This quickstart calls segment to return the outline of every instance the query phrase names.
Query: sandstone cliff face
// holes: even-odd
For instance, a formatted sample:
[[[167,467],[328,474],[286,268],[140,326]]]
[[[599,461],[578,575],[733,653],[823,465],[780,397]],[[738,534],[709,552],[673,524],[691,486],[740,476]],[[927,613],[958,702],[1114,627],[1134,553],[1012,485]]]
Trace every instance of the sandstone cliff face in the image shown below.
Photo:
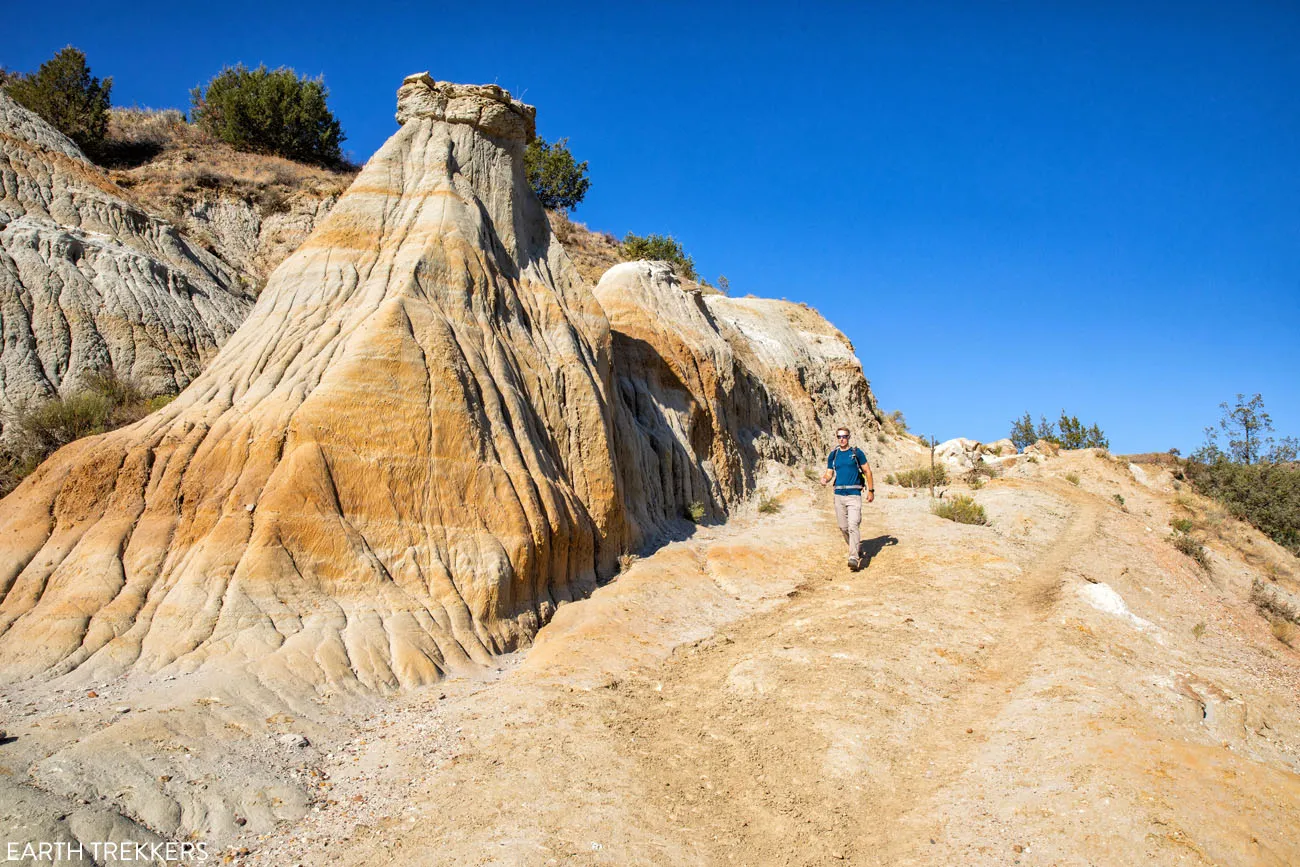
[[[522,151],[533,130],[533,111],[498,88],[454,85],[411,76],[399,91],[399,131],[380,149],[299,250],[277,269],[246,320],[198,379],[172,404],[133,426],[62,449],[0,505],[0,678],[72,673],[84,680],[133,671],[198,671],[236,666],[276,693],[300,695],[303,687],[387,691],[417,685],[527,643],[561,603],[586,594],[614,570],[617,556],[682,529],[683,508],[697,501],[716,519],[754,491],[764,461],[821,466],[836,425],[848,424],[871,455],[882,452],[875,401],[847,339],[812,310],[789,302],[702,296],[683,288],[662,263],[630,263],[611,269],[594,292],[578,275],[523,177]]]
[[[238,270],[251,291],[260,291],[275,268],[302,244],[339,199],[336,195],[317,196],[305,193],[286,201],[277,210],[269,211],[243,199],[228,197],[203,198],[188,205],[183,218],[187,233],[200,238],[208,238],[224,260]]]
[[[105,365],[136,380],[148,394],[175,392],[191,382],[244,317],[253,300],[232,288],[240,283],[228,264],[192,243],[169,224],[146,214],[126,201],[124,194],[67,139],[0,91],[0,321],[4,337],[0,349],[0,442],[7,438],[14,412],[33,401],[78,389],[81,375]]]
[[[591,293],[576,277],[523,176],[522,150],[533,129],[533,111],[496,87],[455,86],[414,75],[399,91],[400,130],[381,148],[306,243],[276,271],[244,324],[196,381],[169,407],[128,428],[73,444],[55,455],[0,506],[0,674],[7,678],[79,668],[99,676],[135,669],[196,668],[215,658],[252,665],[260,678],[297,685],[339,682],[380,690],[427,682],[448,668],[517,647],[564,601],[594,588],[598,573],[611,571],[623,525],[606,404],[610,363],[608,323]]]
[[[759,468],[764,459],[791,465],[819,465],[833,443],[834,427],[849,425],[870,455],[880,447],[873,436],[882,429],[874,398],[847,338],[812,310],[789,302],[687,292],[666,263],[641,261],[612,267],[594,290],[613,328],[618,453],[636,538],[652,535],[663,522],[680,516],[684,506],[697,501],[716,517],[753,491]]]

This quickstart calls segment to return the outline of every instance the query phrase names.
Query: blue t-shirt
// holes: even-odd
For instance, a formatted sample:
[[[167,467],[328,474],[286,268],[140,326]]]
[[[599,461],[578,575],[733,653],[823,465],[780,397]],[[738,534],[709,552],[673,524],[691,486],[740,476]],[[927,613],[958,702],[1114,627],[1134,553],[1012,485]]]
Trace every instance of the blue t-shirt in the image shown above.
[[[865,454],[858,448],[848,449],[834,449],[828,457],[827,468],[835,471],[834,484],[834,493],[838,495],[860,495],[863,488],[861,473],[868,464]]]

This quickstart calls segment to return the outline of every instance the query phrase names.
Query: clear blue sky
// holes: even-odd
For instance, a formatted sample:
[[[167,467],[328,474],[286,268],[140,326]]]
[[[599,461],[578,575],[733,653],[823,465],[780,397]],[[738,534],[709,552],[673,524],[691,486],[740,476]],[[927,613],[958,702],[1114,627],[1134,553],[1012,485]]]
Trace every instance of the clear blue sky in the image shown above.
[[[438,79],[497,83],[539,107],[539,133],[568,139],[575,154],[590,162],[592,189],[574,218],[613,234],[667,232],[678,236],[708,279],[727,274],[734,293],[790,298],[816,306],[853,340],[883,407],[903,409],[917,432],[994,439],[1025,409],[1054,418],[1063,407],[1106,429],[1117,452],[1196,447],[1221,402],[1240,392],[1262,392],[1281,435],[1300,432],[1300,7],[1286,0],[1268,3],[831,2],[795,12],[788,4],[345,4],[322,3],[130,3],[106,15],[104,3],[10,4],[0,34],[0,64],[28,71],[67,43],[86,51],[96,75],[113,75],[115,104],[186,107],[189,88],[231,63],[286,65],[325,79],[354,158],[365,160],[394,129],[394,93],[404,74],[428,69]]]

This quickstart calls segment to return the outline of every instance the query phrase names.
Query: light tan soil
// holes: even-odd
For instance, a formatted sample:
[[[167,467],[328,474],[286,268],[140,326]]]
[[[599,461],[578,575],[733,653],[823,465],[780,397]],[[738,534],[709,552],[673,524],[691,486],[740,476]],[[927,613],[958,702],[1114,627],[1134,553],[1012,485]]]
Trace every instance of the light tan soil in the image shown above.
[[[329,769],[333,806],[250,845],[254,864],[1300,864],[1299,655],[1276,640],[1248,600],[1250,578],[1268,563],[1289,582],[1287,556],[1241,527],[1223,537],[1248,540],[1249,555],[1213,539],[1209,575],[1169,545],[1167,523],[1176,508],[1167,476],[1141,485],[1125,465],[1081,452],[994,482],[975,494],[993,519],[990,527],[956,525],[929,514],[927,500],[886,486],[864,521],[871,561],[864,572],[848,573],[822,492],[790,488],[779,515],[754,515],[661,549],[586,601],[563,607],[534,650],[505,661],[500,674],[397,700],[372,715],[353,752],[338,755]],[[1062,480],[1067,471],[1083,476],[1079,487]]]

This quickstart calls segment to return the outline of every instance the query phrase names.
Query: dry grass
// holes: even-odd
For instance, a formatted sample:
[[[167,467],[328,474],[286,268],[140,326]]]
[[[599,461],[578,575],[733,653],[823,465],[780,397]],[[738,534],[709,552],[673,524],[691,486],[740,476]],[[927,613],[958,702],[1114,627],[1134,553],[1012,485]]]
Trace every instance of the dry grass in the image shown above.
[[[1073,472],[1068,472],[1064,477],[1066,481],[1075,486],[1080,485],[1080,478],[1078,474]]]
[[[147,398],[136,383],[129,378],[119,377],[110,367],[86,373],[81,389],[66,396],[56,396],[21,407],[10,423],[11,447],[0,451],[0,496],[4,496],[15,487],[49,455],[66,444],[83,437],[114,429],[138,420],[171,400],[171,394]]]
[[[1292,646],[1297,636],[1297,630],[1295,625],[1288,621],[1280,619],[1274,619],[1270,625],[1272,634],[1279,641],[1289,646]]]
[[[780,512],[782,508],[781,504],[770,497],[766,491],[760,493],[757,508],[759,513],[766,514],[775,514]]]
[[[106,163],[110,169],[110,178],[146,208],[182,223],[189,205],[217,194],[243,199],[259,208],[264,214],[286,209],[288,200],[299,195],[320,199],[339,194],[349,185],[359,169],[351,166],[335,170],[298,163],[280,157],[240,152],[185,122],[179,110],[113,109],[110,117]]]
[[[985,525],[989,523],[987,515],[983,507],[974,501],[971,497],[963,495],[957,495],[948,500],[936,500],[931,507],[932,513],[942,518],[965,524],[980,525]]]
[[[1207,552],[1202,543],[1189,534],[1176,532],[1171,534],[1170,541],[1177,550],[1194,560],[1203,569],[1208,572],[1211,568]]]
[[[1279,588],[1268,584],[1257,577],[1252,583],[1250,600],[1260,613],[1272,620],[1283,620],[1300,625],[1300,604],[1289,594]]]
[[[931,468],[927,466],[922,466],[892,474],[886,476],[885,480],[886,484],[894,484],[912,489],[927,488],[931,485]],[[937,485],[942,485],[948,482],[947,470],[943,464],[936,463],[933,469],[934,474],[933,483]]]
[[[547,211],[552,230],[585,280],[594,285],[609,268],[623,261],[618,242],[612,235],[590,231],[584,224],[573,222],[563,212]]]
[[[986,480],[996,478],[1001,474],[995,465],[985,462],[977,458],[973,463],[972,467],[965,475],[965,480],[968,484],[977,489],[983,485]]]
[[[618,559],[619,571],[621,573],[628,571],[639,559],[639,554],[625,552],[619,555]]]

